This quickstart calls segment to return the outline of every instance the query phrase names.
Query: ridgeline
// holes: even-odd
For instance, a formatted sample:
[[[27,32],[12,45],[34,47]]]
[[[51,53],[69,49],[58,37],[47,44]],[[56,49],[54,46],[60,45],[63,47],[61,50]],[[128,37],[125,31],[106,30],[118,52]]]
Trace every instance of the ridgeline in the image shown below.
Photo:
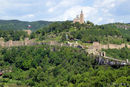
[[[31,25],[30,29],[33,31],[37,31],[36,30],[48,25],[52,23],[53,22],[45,21],[37,21],[29,22],[25,21],[13,20],[0,20],[0,30],[24,30],[28,29],[28,25]]]

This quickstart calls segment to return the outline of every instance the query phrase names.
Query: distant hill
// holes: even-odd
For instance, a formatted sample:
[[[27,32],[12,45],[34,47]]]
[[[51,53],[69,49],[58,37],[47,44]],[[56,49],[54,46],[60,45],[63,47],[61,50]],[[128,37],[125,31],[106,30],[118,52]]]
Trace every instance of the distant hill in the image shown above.
[[[3,30],[21,30],[28,29],[28,25],[31,25],[31,28],[29,28],[33,31],[34,31],[42,27],[49,25],[49,24],[53,22],[43,21],[37,21],[29,22],[25,21],[13,20],[0,20],[0,29]]]

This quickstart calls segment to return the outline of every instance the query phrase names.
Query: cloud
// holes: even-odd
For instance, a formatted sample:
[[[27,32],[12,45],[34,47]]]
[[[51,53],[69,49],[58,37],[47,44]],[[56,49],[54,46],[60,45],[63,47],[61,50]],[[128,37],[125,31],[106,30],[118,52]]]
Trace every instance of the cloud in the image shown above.
[[[0,18],[5,19],[12,19],[27,20],[31,21],[40,20],[51,20],[56,21],[73,20],[76,16],[76,15],[80,14],[80,11],[83,10],[85,17],[85,21],[89,20],[97,24],[102,24],[112,22],[118,22],[123,20],[125,22],[130,22],[129,19],[130,21],[130,4],[129,6],[130,0],[92,0],[36,0],[0,0]]]
[[[50,1],[48,1],[47,3],[46,1],[46,6],[49,7],[53,5],[54,4]]]
[[[56,17],[57,18],[52,18],[53,22],[55,20],[63,20],[61,21],[65,20],[74,19],[72,18],[76,17],[77,14],[78,16],[81,11],[82,10],[83,10],[85,15],[84,14],[86,20],[91,14],[91,17],[95,14],[97,13],[96,9],[91,7],[83,6],[76,6],[74,7],[73,7],[67,10],[61,15]]]
[[[61,8],[62,9],[68,8],[76,5],[83,2],[83,0],[59,0],[61,1],[57,2],[57,4],[53,4],[52,7],[50,4],[50,9],[49,7],[48,12],[52,12],[56,11]],[[49,2],[48,3],[49,5]],[[51,4],[52,4],[52,3],[51,2]]]
[[[45,8],[41,8],[41,6],[44,6],[44,0],[37,0],[37,2],[33,0],[19,0],[21,1],[15,0],[0,0],[0,17],[1,19],[5,19],[9,20],[12,19],[27,20],[31,20],[29,21],[33,20],[31,19],[36,20],[36,17],[33,15],[36,15],[43,10],[43,12]]]
[[[62,5],[61,3],[62,3],[65,1],[63,0],[55,7],[50,9],[50,12],[55,12],[57,10],[63,9],[66,10],[65,11],[61,13],[59,12],[60,14],[53,18],[51,18],[49,19],[54,21],[55,20],[59,21],[57,20],[69,20],[75,18],[76,15],[80,14],[81,9],[82,10],[84,11],[85,19],[85,20],[89,20],[97,24],[108,23],[110,23],[119,21],[121,20],[117,20],[122,18],[120,16],[116,17],[111,11],[115,8],[116,8],[122,4],[123,3],[129,0],[117,0],[119,1],[115,0],[97,0],[93,1],[93,4],[89,6],[84,5],[84,6],[78,4],[81,2],[78,2],[79,0],[73,4],[69,3],[72,2],[74,0],[70,0],[71,1],[67,0],[66,0],[66,4]],[[64,6],[64,5],[68,7],[69,6],[71,7],[64,9]],[[85,0],[83,0],[82,3],[85,3]]]
[[[32,18],[36,16],[33,14],[29,14],[22,17],[25,18]]]

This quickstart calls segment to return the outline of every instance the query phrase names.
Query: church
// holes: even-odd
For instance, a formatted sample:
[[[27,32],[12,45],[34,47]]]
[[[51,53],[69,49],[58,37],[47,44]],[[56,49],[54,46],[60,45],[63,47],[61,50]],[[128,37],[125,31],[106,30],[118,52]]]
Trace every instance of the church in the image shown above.
[[[77,23],[84,24],[85,23],[84,19],[84,15],[82,10],[79,18],[79,16],[78,14],[76,18],[74,18],[73,23],[79,22]]]

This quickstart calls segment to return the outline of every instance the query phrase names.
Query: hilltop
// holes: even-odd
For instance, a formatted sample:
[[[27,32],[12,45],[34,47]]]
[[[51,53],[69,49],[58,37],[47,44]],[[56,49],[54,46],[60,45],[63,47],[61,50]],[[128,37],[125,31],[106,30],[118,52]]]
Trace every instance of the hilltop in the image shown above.
[[[109,43],[118,44],[125,43],[130,41],[130,25],[128,24],[117,23],[109,24],[100,25],[96,25],[91,22],[87,21],[89,22],[82,24],[77,23],[73,23],[70,21],[67,21],[63,22],[59,22],[61,23],[55,22],[46,27],[44,27],[40,29],[33,33],[32,34],[30,38],[37,38],[39,40],[53,40],[61,42],[68,41],[79,41],[83,43],[87,43],[98,42],[105,44]]]
[[[103,44],[109,44],[107,43],[117,44],[126,43],[130,41],[130,24],[119,23],[115,23],[100,25],[96,25],[93,23],[89,21],[83,24],[77,23],[73,23],[72,21],[56,22],[40,21],[30,22],[14,20],[4,21],[6,20],[1,20],[0,23],[0,37],[3,37],[5,41],[14,40],[12,41],[23,40],[27,37],[31,39],[35,39],[39,41],[45,40],[46,41],[50,40],[51,41],[63,42],[70,41],[77,41],[81,43],[86,43],[99,42]],[[30,28],[33,32],[29,37],[26,33],[22,30],[27,29],[28,25],[31,25],[31,28]]]

